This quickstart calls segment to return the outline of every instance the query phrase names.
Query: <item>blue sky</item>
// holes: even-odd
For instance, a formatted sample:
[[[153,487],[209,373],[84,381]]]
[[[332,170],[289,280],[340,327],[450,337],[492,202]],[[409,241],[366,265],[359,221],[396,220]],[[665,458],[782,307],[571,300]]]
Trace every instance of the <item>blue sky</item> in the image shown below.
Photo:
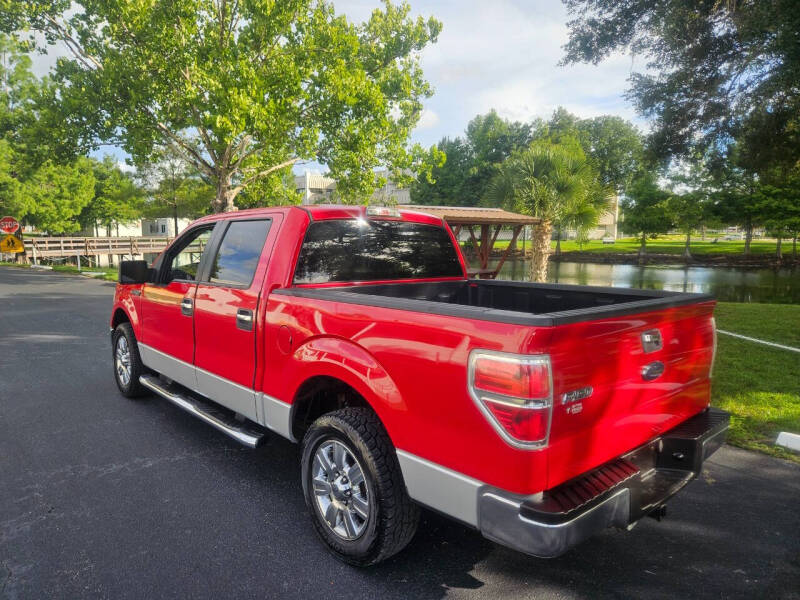
[[[560,105],[581,117],[614,114],[630,119],[644,129],[646,124],[639,118],[623,96],[631,69],[643,70],[643,66],[627,55],[615,55],[598,65],[558,66],[568,34],[566,10],[559,0],[410,0],[413,14],[437,17],[444,24],[438,43],[425,49],[422,55],[423,70],[436,91],[425,103],[425,111],[411,139],[426,146],[436,143],[441,137],[461,135],[470,119],[493,108],[504,118],[527,121],[539,116],[546,117]],[[336,9],[355,21],[364,21],[380,3],[376,0],[334,0]],[[34,70],[40,75],[47,71],[57,54],[64,54],[57,46],[50,55],[34,57]],[[110,153],[106,146],[98,154]],[[121,158],[121,152],[112,152]]]

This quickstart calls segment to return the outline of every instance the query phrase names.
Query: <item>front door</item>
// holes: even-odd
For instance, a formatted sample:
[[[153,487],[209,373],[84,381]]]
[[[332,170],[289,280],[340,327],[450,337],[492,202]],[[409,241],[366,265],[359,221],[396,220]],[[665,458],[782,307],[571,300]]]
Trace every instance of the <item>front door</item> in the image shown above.
[[[253,420],[257,420],[255,402],[254,381],[256,361],[256,320],[258,303],[268,260],[265,247],[272,223],[271,218],[224,221],[219,224],[225,229],[215,236],[213,255],[203,267],[203,272],[195,295],[195,361],[198,392]]]
[[[157,269],[156,282],[143,285],[141,301],[142,324],[140,346],[140,352],[145,365],[174,380],[193,389],[197,388],[194,373],[194,340],[193,317],[198,271],[204,253],[209,244],[214,223],[197,227],[187,232],[166,251]]]

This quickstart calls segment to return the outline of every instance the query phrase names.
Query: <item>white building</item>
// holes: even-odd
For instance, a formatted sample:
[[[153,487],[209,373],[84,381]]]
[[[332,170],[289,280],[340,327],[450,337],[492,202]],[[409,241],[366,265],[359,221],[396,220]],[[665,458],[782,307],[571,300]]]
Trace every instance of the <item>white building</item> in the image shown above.
[[[305,173],[295,177],[296,191],[302,195],[302,204],[306,205],[313,204],[326,204],[339,202],[336,196],[336,180],[318,172],[305,171]],[[411,204],[409,189],[398,187],[392,180],[388,170],[382,170],[375,173],[376,178],[384,178],[386,181],[385,185],[375,191],[372,196],[371,201],[381,204],[391,203],[400,205]]]
[[[178,231],[175,231],[175,219],[172,217],[161,217],[150,219],[142,219],[140,233],[138,234],[144,237],[163,236],[173,238],[187,227],[193,220],[184,218],[177,218]]]

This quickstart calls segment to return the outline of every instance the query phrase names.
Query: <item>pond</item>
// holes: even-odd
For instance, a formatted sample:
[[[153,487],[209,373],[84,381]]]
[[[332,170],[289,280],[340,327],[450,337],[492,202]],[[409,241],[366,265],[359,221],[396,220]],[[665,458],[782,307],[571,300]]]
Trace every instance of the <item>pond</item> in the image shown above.
[[[668,266],[651,265],[647,266],[560,262],[551,262],[548,271],[548,281],[558,283],[618,287],[627,287],[713,294],[719,301],[774,303],[800,303],[800,269],[750,269]],[[508,259],[502,269],[498,279],[527,280],[529,275],[529,261],[521,259]]]

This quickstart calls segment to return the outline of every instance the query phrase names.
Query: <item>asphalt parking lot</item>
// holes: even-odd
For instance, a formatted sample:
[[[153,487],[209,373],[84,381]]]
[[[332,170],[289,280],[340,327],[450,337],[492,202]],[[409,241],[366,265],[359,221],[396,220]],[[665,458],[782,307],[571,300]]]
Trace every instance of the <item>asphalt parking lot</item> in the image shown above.
[[[277,437],[259,451],[248,450],[158,398],[129,401],[119,396],[112,378],[108,321],[114,285],[79,277],[5,268],[0,269],[0,596],[7,598],[445,598],[631,598],[800,598],[800,467],[726,446],[712,458],[704,475],[670,503],[668,518],[660,523],[647,518],[631,532],[606,532],[556,560],[529,558],[491,543],[472,530],[426,511],[415,539],[403,553],[384,564],[362,571],[334,561],[315,538],[299,488],[299,448]]]

